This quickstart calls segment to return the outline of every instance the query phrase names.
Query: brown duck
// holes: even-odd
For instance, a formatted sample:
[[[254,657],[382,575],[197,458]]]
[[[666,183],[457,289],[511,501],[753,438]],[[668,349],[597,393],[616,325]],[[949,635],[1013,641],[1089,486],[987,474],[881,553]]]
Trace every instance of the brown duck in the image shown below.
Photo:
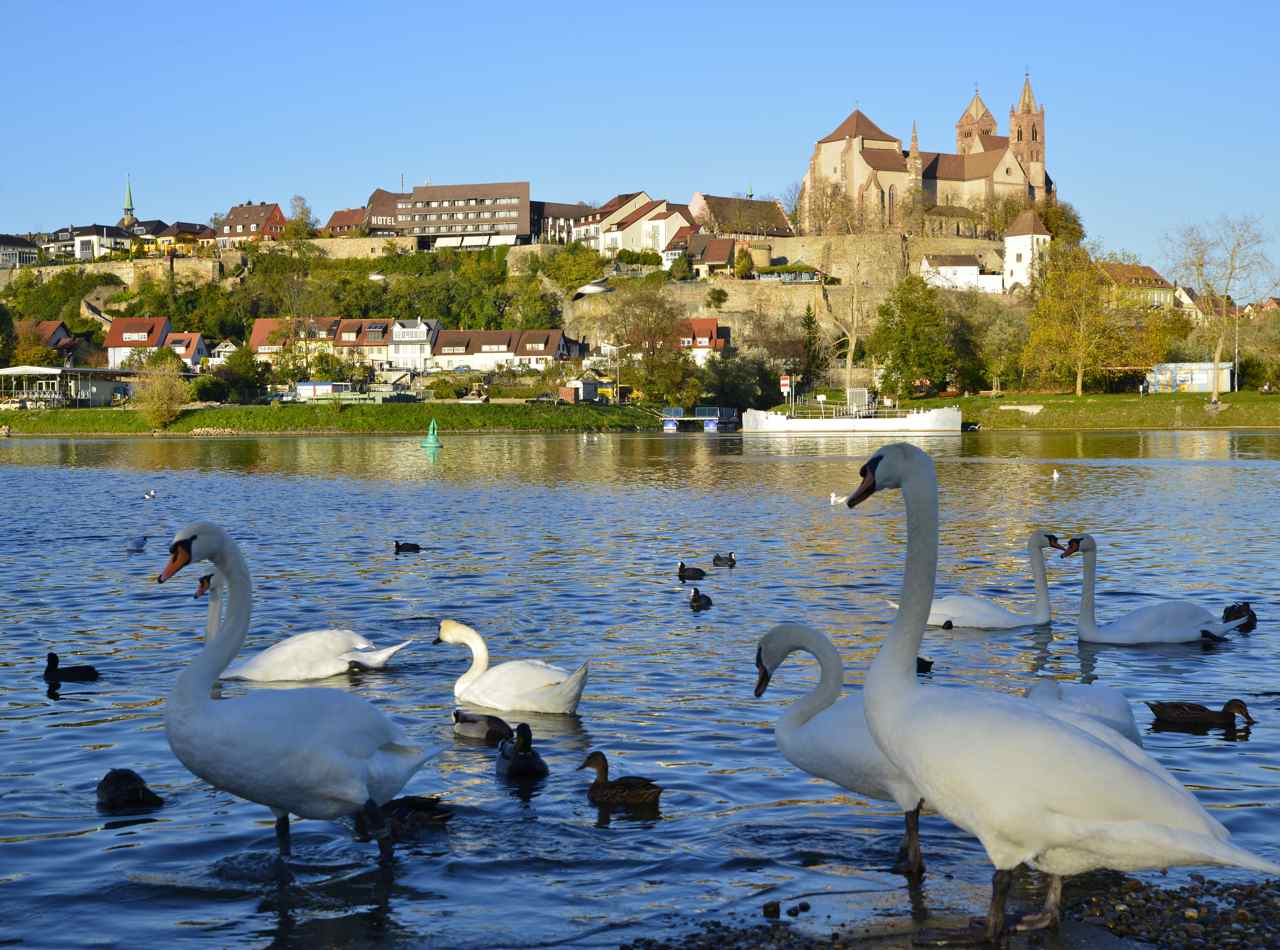
[[[596,777],[588,789],[588,797],[591,802],[597,804],[656,804],[663,790],[661,786],[646,778],[627,776],[612,780],[608,778],[609,766],[605,753],[593,750],[578,769],[595,769]]]
[[[1255,723],[1243,701],[1238,699],[1232,699],[1225,703],[1221,710],[1214,710],[1200,704],[1184,702],[1147,702],[1146,704],[1152,711],[1157,722],[1182,725],[1223,726],[1231,728],[1235,727],[1235,718],[1237,714],[1249,725]]]

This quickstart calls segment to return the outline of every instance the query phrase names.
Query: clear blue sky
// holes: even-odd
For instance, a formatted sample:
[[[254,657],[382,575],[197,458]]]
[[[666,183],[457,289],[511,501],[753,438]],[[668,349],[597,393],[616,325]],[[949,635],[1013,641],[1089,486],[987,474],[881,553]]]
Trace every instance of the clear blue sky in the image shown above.
[[[529,179],[536,199],[600,201],[619,191],[640,190],[685,202],[693,192],[779,194],[802,175],[813,145],[857,105],[885,129],[907,140],[917,119],[924,149],[953,150],[953,127],[977,83],[1003,134],[1026,67],[1047,113],[1047,159],[1062,196],[1079,207],[1091,237],[1163,264],[1162,236],[1171,228],[1229,212],[1259,214],[1269,235],[1280,238],[1280,132],[1275,55],[1280,19],[1276,4],[916,4],[588,3],[314,3],[9,4],[0,33],[5,175],[0,176],[0,233],[117,220],[129,173],[139,217],[201,221],[236,202],[306,197],[322,222],[334,208],[361,206],[373,188],[414,184]],[[1280,241],[1271,240],[1271,258],[1280,263]]]

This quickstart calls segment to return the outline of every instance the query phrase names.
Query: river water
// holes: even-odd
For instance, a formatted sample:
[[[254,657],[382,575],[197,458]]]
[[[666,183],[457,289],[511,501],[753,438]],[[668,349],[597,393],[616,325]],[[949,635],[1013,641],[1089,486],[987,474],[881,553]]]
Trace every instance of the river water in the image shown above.
[[[905,548],[900,495],[885,492],[852,514],[826,500],[857,485],[857,468],[879,442],[853,437],[455,435],[430,457],[411,438],[0,441],[0,484],[9,526],[0,559],[0,935],[29,945],[602,946],[670,928],[689,915],[758,914],[763,899],[825,893],[834,919],[908,911],[902,880],[890,874],[901,816],[797,771],[776,750],[771,726],[786,704],[811,687],[816,669],[807,658],[787,661],[764,699],[753,699],[755,641],[775,622],[801,619],[829,633],[840,648],[854,689],[889,626]],[[1024,543],[1031,526],[1099,538],[1100,621],[1162,595],[1195,598],[1216,611],[1235,599],[1251,598],[1262,620],[1256,632],[1217,647],[1087,647],[1075,638],[1080,559],[1050,563],[1053,627],[989,633],[929,631],[922,652],[936,662],[932,685],[978,684],[1019,692],[1037,675],[1120,686],[1130,698],[1148,750],[1181,778],[1246,847],[1280,861],[1280,697],[1273,640],[1280,603],[1276,540],[1270,528],[1280,474],[1280,435],[1222,432],[981,434],[920,440],[938,461],[943,525],[938,587],[990,595],[1025,610],[1033,600]],[[255,609],[246,654],[307,628],[349,625],[380,645],[415,637],[390,670],[325,682],[369,698],[438,752],[406,790],[441,797],[454,812],[448,827],[401,848],[389,873],[344,822],[294,821],[294,884],[279,888],[270,874],[275,842],[270,812],[214,789],[179,765],[165,741],[161,710],[177,674],[197,651],[205,613],[188,570],[163,588],[153,583],[173,531],[197,518],[219,522],[242,544],[255,578]],[[532,717],[536,743],[552,771],[542,786],[521,791],[495,781],[492,750],[453,741],[451,684],[469,662],[464,648],[430,645],[440,618],[459,618],[487,636],[494,659],[539,658],[570,668],[590,659],[591,673],[578,718]],[[978,844],[937,817],[923,820],[929,907],[981,912],[990,871]],[[594,747],[608,752],[616,774],[646,774],[666,787],[658,819],[602,815],[586,801],[581,759]],[[1248,734],[1154,732],[1143,699],[1219,702],[1242,697],[1259,721]],[[96,812],[94,785],[112,767],[136,769],[166,801],[162,810],[122,821]],[[739,564],[700,583],[716,605],[695,615],[674,570],[679,559],[710,569],[711,554],[734,550]],[[41,675],[46,651],[100,668],[102,679],[47,695]],[[421,543],[421,555],[394,556],[394,538]],[[127,537],[150,535],[144,553],[125,553]]]

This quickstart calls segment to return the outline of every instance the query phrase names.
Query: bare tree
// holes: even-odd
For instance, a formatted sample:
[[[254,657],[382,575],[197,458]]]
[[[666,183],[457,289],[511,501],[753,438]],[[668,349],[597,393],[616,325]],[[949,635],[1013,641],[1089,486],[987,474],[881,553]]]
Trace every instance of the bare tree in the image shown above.
[[[1189,225],[1167,237],[1170,270],[1180,282],[1194,287],[1201,296],[1203,309],[1214,337],[1212,384],[1212,400],[1216,401],[1219,395],[1217,366],[1221,359],[1228,332],[1234,318],[1238,344],[1239,310],[1231,298],[1256,291],[1273,268],[1265,252],[1265,239],[1259,218],[1247,215],[1235,218],[1225,215],[1210,225]]]
[[[803,182],[798,180],[793,182],[785,188],[780,199],[788,218],[798,235],[801,231],[801,203],[804,197],[804,189]]]
[[[837,342],[842,338],[845,342],[845,389],[852,388],[854,359],[856,346],[868,325],[871,308],[870,282],[863,273],[866,262],[860,258],[854,261],[852,274],[848,282],[851,288],[850,304],[847,310],[840,307],[828,306],[828,316],[842,336],[837,337]]]

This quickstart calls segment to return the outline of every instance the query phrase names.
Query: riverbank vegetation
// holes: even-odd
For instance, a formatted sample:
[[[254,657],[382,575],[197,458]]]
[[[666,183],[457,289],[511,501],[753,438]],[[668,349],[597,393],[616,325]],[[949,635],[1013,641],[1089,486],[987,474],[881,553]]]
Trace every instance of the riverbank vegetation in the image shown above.
[[[334,403],[274,404],[267,406],[230,406],[185,409],[163,426],[153,426],[144,413],[134,410],[84,409],[0,412],[0,425],[8,425],[16,435],[144,435],[155,432],[161,435],[189,435],[203,431],[221,434],[292,434],[305,433],[416,434],[425,432],[433,419],[441,432],[483,431],[594,432],[652,430],[660,425],[655,414],[633,407],[606,407],[591,405],[462,404],[456,403],[345,404]]]

